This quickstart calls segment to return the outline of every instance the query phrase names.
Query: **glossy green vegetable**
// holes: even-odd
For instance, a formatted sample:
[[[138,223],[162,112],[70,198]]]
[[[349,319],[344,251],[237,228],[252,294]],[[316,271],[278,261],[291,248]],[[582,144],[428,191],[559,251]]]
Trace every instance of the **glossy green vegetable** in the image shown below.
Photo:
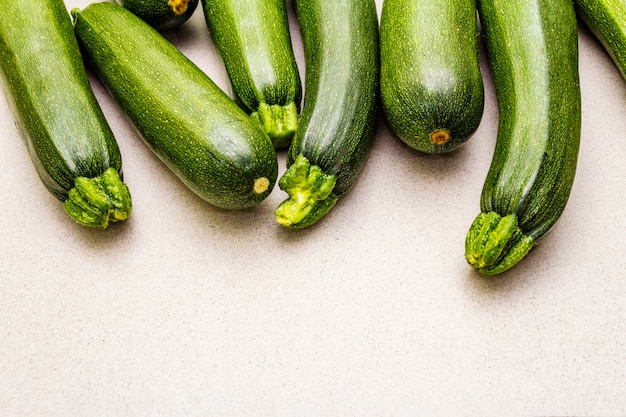
[[[124,7],[159,31],[171,30],[179,27],[191,17],[197,7],[199,0],[114,0]]]
[[[578,14],[605,48],[617,66],[624,78],[626,78],[626,3],[622,0],[574,0],[575,7]]]
[[[280,188],[288,193],[289,197],[275,211],[277,222],[288,227],[299,228],[310,226],[326,214],[335,204],[339,196],[354,185],[362,169],[373,143],[377,112],[379,76],[379,51],[378,24],[375,3],[371,0],[296,0],[295,4],[303,40],[306,70],[304,103],[299,124],[287,156],[288,169],[279,181]]]
[[[482,212],[471,226],[466,239],[466,260],[483,274],[498,274],[517,264],[557,221],[567,203],[575,175],[581,128],[581,102],[578,67],[577,23],[571,0],[480,0],[479,11],[495,82],[500,119],[496,146],[491,166],[482,192],[481,205]]]
[[[207,24],[215,45],[222,57],[231,82],[236,100],[261,125],[272,140],[276,148],[285,148],[289,146],[297,125],[301,96],[301,83],[291,42],[285,0],[201,0]]]
[[[428,153],[441,153],[451,151],[467,141],[477,129],[482,117],[484,104],[483,83],[479,66],[477,17],[475,0],[384,0],[382,7],[380,34],[381,38],[381,79],[380,84],[383,109],[390,126],[399,138],[412,148]]]
[[[87,226],[106,228],[110,222],[125,220],[131,211],[132,201],[127,187],[120,178],[121,158],[117,143],[91,89],[73,32],[70,18],[62,0],[31,0],[27,3],[14,1],[4,2],[0,20],[0,67],[3,77],[5,92],[36,169],[44,185],[58,199],[63,202],[67,213],[79,223]]]
[[[213,205],[227,209],[244,209],[256,205],[270,193],[277,178],[277,160],[275,151],[268,137],[211,79],[154,29],[127,10],[113,3],[102,2],[91,4],[81,11],[74,10],[75,31],[86,57],[121,108],[140,133],[147,144],[184,183],[199,196]]]

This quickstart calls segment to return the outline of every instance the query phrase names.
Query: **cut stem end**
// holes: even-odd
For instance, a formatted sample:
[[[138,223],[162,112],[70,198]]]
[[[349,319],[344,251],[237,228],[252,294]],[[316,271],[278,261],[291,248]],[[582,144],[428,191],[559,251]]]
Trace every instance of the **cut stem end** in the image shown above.
[[[525,235],[518,226],[517,217],[513,214],[502,217],[497,212],[479,213],[472,224],[466,236],[465,249],[465,258],[470,265],[484,275],[495,275],[503,272],[511,268],[524,258],[534,245],[535,241],[533,237]]]
[[[287,148],[291,143],[292,138],[298,125],[298,112],[295,103],[290,103],[286,105],[271,105],[264,103],[260,103],[257,111],[251,113],[251,117],[258,122],[270,138],[275,149],[280,149]]]
[[[175,15],[180,16],[184,14],[187,10],[188,8],[189,0],[168,0],[167,4]]]
[[[127,185],[121,181],[117,169],[110,167],[100,176],[93,178],[79,177],[75,179],[75,187],[69,191],[68,198],[64,201],[64,206],[69,215],[78,223],[89,227],[106,228],[110,223],[126,220],[130,214],[132,207],[132,201]]]
[[[279,187],[289,194],[289,198],[281,203],[275,211],[275,216],[278,223],[284,226],[292,228],[304,228],[313,224],[323,217],[337,202],[338,196],[332,192],[334,188],[336,180],[335,176],[326,174],[317,166],[312,166],[306,157],[300,154],[279,181]]]
[[[431,133],[430,138],[431,141],[434,145],[441,146],[445,144],[450,141],[451,137],[450,133],[446,130],[441,129]]]
[[[260,177],[255,180],[253,189],[256,194],[261,194],[268,190],[270,183],[270,181],[265,177]]]

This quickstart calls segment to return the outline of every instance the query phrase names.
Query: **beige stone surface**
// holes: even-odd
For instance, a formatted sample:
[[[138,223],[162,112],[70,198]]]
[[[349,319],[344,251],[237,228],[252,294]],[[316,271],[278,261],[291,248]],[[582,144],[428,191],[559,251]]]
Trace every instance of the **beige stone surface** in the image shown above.
[[[289,416],[626,416],[626,83],[600,45],[583,26],[580,30],[580,65],[583,106],[583,129],[578,171],[569,203],[558,225],[520,265],[495,279],[476,275],[464,261],[464,235],[479,209],[479,194],[492,156],[497,126],[497,113],[491,76],[483,56],[486,99],[484,118],[478,131],[465,146],[446,156],[423,156],[399,142],[381,117],[374,149],[357,184],[318,225],[302,231],[285,230],[274,221],[273,211],[286,195],[277,187],[259,207],[239,213],[215,209],[191,193],[146,147],[91,72],[94,90],[116,135],[124,158],[124,175],[133,197],[134,208],[130,220],[101,232],[76,225],[40,183],[3,97],[0,101],[0,211],[0,415],[13,417],[90,416],[228,416],[232,417]],[[227,91],[229,84],[198,9],[186,27],[167,37]],[[296,54],[303,71],[303,57],[295,16],[290,8]],[[67,8],[87,6],[88,1],[70,0]],[[279,154],[280,172],[284,172],[285,155]]]

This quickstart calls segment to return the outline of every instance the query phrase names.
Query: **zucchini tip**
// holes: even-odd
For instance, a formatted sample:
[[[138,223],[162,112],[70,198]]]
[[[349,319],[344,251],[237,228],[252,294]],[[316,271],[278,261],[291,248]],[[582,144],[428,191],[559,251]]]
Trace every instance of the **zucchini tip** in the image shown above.
[[[497,275],[509,269],[521,261],[534,246],[536,240],[531,236],[525,235],[518,226],[517,217],[513,214],[502,216],[492,211],[487,213],[480,213],[472,224],[466,237],[465,248],[465,258],[470,265],[484,275]]]

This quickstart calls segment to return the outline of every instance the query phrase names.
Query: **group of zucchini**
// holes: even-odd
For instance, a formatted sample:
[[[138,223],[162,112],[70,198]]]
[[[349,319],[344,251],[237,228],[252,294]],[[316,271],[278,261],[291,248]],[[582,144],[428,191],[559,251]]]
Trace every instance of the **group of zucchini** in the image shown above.
[[[499,274],[519,262],[558,220],[568,200],[575,173],[581,132],[581,99],[579,86],[576,11],[601,41],[622,71],[626,75],[626,4],[619,0],[470,0],[384,0],[379,24],[374,0],[294,0],[301,31],[306,69],[303,91],[292,47],[285,0],[124,0],[96,2],[69,15],[63,0],[31,0],[28,5],[6,0],[0,19],[0,66],[7,95],[40,178],[49,191],[63,203],[70,216],[83,225],[104,228],[129,216],[132,206],[130,193],[123,179],[119,147],[89,85],[83,61],[88,62],[149,147],[194,193],[217,207],[236,210],[252,207],[267,197],[278,179],[277,150],[286,149],[287,170],[277,183],[289,196],[275,211],[276,221],[290,228],[306,228],[322,218],[355,183],[372,147],[380,103],[390,127],[403,142],[420,152],[434,154],[452,151],[470,139],[480,124],[484,105],[483,84],[478,57],[480,21],[494,78],[499,114],[497,145],[481,196],[481,212],[468,230],[465,246],[467,262],[484,274]],[[210,35],[224,62],[235,96],[231,98],[159,32],[181,26],[201,3]]]

